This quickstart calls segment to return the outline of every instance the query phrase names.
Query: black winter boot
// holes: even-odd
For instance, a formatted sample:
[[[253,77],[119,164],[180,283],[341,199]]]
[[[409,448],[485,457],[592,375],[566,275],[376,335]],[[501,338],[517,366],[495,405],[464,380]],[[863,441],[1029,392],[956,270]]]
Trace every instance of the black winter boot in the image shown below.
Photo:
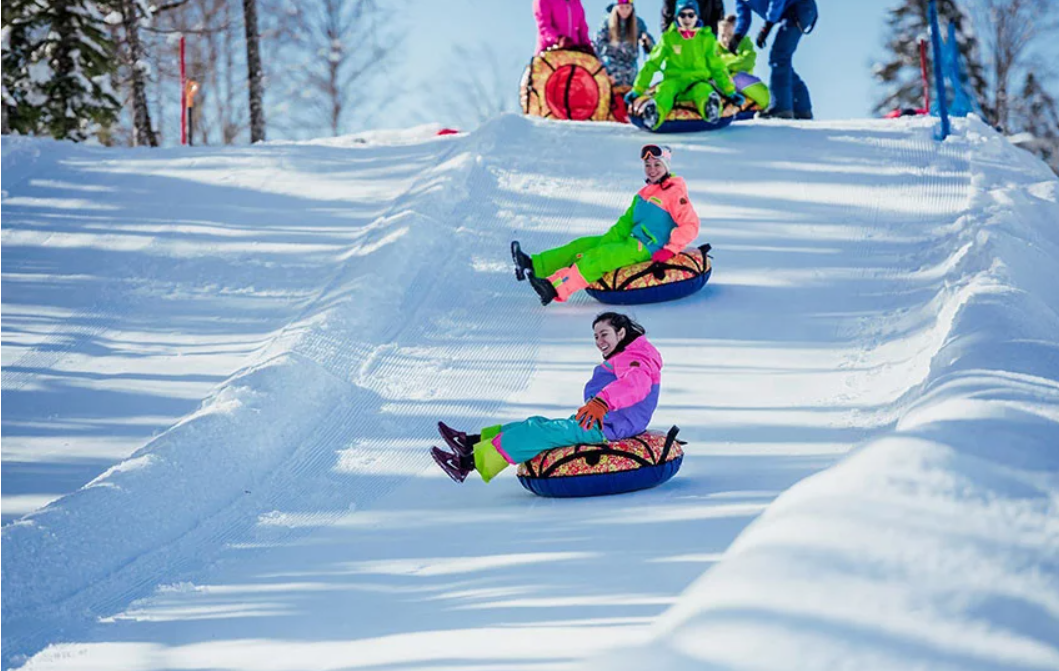
[[[721,99],[717,92],[713,91],[704,102],[701,114],[704,120],[710,123],[716,123],[720,120],[723,104]]]
[[[469,473],[475,470],[473,456],[465,456],[452,452],[445,451],[435,446],[431,448],[431,454],[434,460],[450,478],[456,482],[461,483],[465,480]]]
[[[550,281],[546,279],[537,278],[531,271],[526,275],[532,287],[537,293],[542,304],[546,306],[558,297],[557,291]]]
[[[793,112],[789,110],[777,110],[771,108],[757,112],[755,118],[760,119],[782,119],[789,120],[794,118]]]
[[[518,281],[522,281],[526,279],[526,275],[533,273],[533,265],[532,258],[523,252],[518,241],[512,241],[511,246],[512,257],[515,265],[515,273]]]
[[[473,455],[474,445],[481,440],[480,434],[469,434],[453,429],[444,423],[439,421],[438,426],[439,433],[449,447],[461,456],[469,456]]]
[[[641,109],[641,116],[647,128],[654,130],[661,126],[664,119],[660,119],[659,111],[655,102],[653,99],[648,99],[643,105]]]

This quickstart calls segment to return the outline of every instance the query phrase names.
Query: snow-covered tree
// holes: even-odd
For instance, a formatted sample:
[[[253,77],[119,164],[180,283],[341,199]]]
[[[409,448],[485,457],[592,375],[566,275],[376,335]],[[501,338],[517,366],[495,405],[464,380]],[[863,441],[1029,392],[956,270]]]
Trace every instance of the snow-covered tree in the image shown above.
[[[124,32],[125,58],[129,67],[129,77],[131,84],[131,95],[134,136],[134,144],[141,146],[158,146],[158,141],[151,122],[147,91],[151,68],[140,34],[141,26],[151,21],[151,10],[146,0],[117,0],[120,8],[120,19]]]
[[[43,0],[13,0],[5,3],[3,19],[3,103],[5,110],[5,129],[28,134],[47,134],[60,139],[83,140],[113,123],[121,105],[113,89],[112,76],[116,66],[113,44],[108,35],[100,3],[93,0],[66,0],[62,2]]]
[[[876,113],[884,113],[896,108],[921,107],[923,94],[918,43],[921,38],[929,40],[928,0],[904,0],[891,9],[887,21],[889,33],[886,43],[888,60],[876,64],[873,69],[874,78],[883,85],[883,94],[875,106]],[[989,87],[981,62],[978,42],[972,28],[972,22],[955,0],[937,0],[938,15],[943,32],[947,23],[954,24],[959,50],[963,58],[970,87],[969,95],[975,98],[988,117],[992,113],[988,93]],[[933,70],[928,68],[928,76],[933,87]]]

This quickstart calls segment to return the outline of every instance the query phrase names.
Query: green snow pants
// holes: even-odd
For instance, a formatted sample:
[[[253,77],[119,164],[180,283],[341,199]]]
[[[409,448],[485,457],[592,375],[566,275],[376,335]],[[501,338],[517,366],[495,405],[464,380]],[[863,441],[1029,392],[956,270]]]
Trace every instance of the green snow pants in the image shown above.
[[[714,87],[707,81],[696,78],[679,77],[664,79],[657,87],[653,96],[658,112],[660,122],[664,122],[668,115],[672,110],[676,102],[691,101],[701,115],[705,119],[704,107],[709,95],[715,91]]]
[[[587,282],[593,283],[600,279],[606,272],[632,264],[646,261],[651,258],[651,253],[637,238],[629,237],[616,241],[606,236],[589,236],[576,239],[565,245],[533,255],[534,274],[538,277],[549,277],[559,270],[576,264],[578,270]]]

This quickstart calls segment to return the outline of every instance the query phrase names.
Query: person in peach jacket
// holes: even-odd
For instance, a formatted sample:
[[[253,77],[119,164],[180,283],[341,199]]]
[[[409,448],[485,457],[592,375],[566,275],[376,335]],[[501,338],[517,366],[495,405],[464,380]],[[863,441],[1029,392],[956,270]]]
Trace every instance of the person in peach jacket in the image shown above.
[[[671,151],[669,147],[648,143],[640,149],[647,183],[639,191],[626,211],[604,235],[578,238],[560,247],[531,255],[523,252],[518,241],[512,241],[511,248],[517,280],[528,279],[544,306],[555,301],[561,302],[600,279],[606,272],[648,260],[664,264],[690,244],[699,234],[700,221],[690,201],[685,180],[670,173]]]

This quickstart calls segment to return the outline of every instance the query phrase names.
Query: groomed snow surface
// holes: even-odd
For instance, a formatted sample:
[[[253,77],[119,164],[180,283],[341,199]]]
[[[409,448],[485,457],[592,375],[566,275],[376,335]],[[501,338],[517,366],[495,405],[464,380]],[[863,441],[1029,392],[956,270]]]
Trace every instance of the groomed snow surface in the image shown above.
[[[715,254],[715,273],[704,291],[687,300],[632,309],[666,360],[657,429],[680,425],[687,453],[681,473],[661,488],[619,497],[577,500],[536,499],[508,471],[491,484],[450,482],[427,457],[438,418],[469,430],[534,414],[566,416],[580,404],[580,388],[597,359],[590,320],[603,307],[586,297],[545,309],[511,271],[507,242],[516,237],[531,251],[609,227],[642,182],[637,149],[649,136],[618,125],[548,122],[504,115],[467,135],[434,137],[430,128],[296,144],[161,150],[117,150],[3,137],[3,427],[2,662],[4,668],[118,671],[544,670],[1059,670],[1059,180],[976,119],[958,122],[954,137],[936,144],[929,120],[741,123],[718,133],[668,137]]]

